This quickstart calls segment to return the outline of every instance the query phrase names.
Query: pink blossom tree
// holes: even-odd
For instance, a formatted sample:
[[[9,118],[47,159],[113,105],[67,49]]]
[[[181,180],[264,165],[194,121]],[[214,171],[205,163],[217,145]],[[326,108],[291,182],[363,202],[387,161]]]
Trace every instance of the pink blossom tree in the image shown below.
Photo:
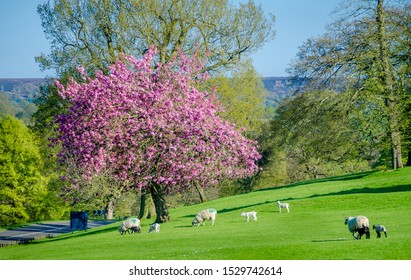
[[[135,189],[149,191],[152,195],[156,210],[157,222],[164,222],[170,219],[164,196],[165,193],[181,192],[198,184],[203,187],[208,186],[216,186],[221,179],[245,178],[258,172],[256,162],[260,157],[256,147],[257,143],[244,138],[241,133],[233,124],[223,120],[217,115],[222,109],[214,97],[214,93],[196,91],[196,80],[204,78],[197,76],[203,64],[193,58],[188,58],[181,54],[171,63],[160,65],[154,63],[155,48],[151,48],[141,60],[128,56],[109,67],[109,75],[98,72],[94,78],[89,77],[79,68],[84,83],[78,83],[73,80],[66,86],[56,82],[61,96],[68,99],[71,105],[68,112],[55,118],[59,126],[55,140],[61,144],[62,150],[59,156],[64,163],[65,158],[75,159],[78,167],[84,171],[83,180],[90,180],[95,176],[109,172],[116,183],[109,186],[114,189]],[[73,188],[85,187],[73,184]]]

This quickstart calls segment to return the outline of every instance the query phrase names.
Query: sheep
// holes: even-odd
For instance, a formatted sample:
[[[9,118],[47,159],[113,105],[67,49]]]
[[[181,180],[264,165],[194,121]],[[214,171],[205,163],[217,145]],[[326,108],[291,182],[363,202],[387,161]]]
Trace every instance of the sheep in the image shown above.
[[[361,237],[364,233],[366,235],[366,239],[369,239],[370,237],[369,225],[369,221],[367,217],[363,216],[358,216],[354,217],[349,217],[345,218],[345,224],[348,225],[348,229],[352,234],[355,240],[356,239],[361,239]],[[356,237],[355,233],[357,232],[359,236],[360,237]]]
[[[134,226],[130,228],[129,231],[130,232],[131,230],[131,233],[141,233],[141,229],[140,226]]]
[[[386,229],[384,225],[373,225],[373,230],[374,228],[377,234],[377,238],[380,238],[381,236],[381,232],[384,232],[385,237],[387,237],[387,234]]]
[[[192,226],[196,225],[199,226],[202,222],[204,226],[205,224],[205,220],[212,220],[212,224],[213,226],[216,218],[217,212],[215,209],[210,208],[208,209],[203,210],[199,212],[198,212],[192,222]]]
[[[159,223],[155,223],[151,225],[149,229],[148,233],[154,232],[158,233],[160,230],[160,225]]]
[[[247,222],[249,222],[249,218],[252,217],[253,217],[254,220],[257,221],[257,212],[253,211],[249,212],[243,212],[242,211],[241,216],[244,216],[245,217]]]
[[[282,208],[284,208],[288,211],[286,212],[289,213],[289,204],[287,203],[282,203],[279,201],[277,201],[278,207],[279,207],[279,211],[280,213],[282,212]]]
[[[119,229],[120,234],[122,235],[128,233],[133,233],[138,232],[136,233],[141,233],[140,222],[140,220],[136,218],[128,218],[120,224]]]

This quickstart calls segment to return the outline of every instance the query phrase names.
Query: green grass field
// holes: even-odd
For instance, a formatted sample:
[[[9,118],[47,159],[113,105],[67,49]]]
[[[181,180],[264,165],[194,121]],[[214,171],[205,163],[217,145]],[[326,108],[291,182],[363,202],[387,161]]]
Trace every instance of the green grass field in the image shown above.
[[[16,259],[25,260],[84,260],[88,259],[99,260],[282,260],[411,260],[411,167],[392,172],[377,172],[356,174],[321,180],[303,182],[281,187],[269,188],[247,194],[227,197],[197,205],[169,210],[173,221],[161,225],[161,232],[148,234],[149,220],[142,220],[142,234],[122,235],[117,231],[119,223],[82,232],[77,232],[35,242],[25,245],[18,245],[0,248],[0,259],[12,260]],[[376,232],[371,232],[371,239],[353,240],[344,222],[345,216],[364,215],[368,217],[371,224],[381,223],[387,227],[388,238],[376,239]],[[191,222],[196,212],[209,207],[214,208],[219,212],[214,226],[208,221],[205,226],[192,227]],[[258,221],[245,222],[245,218],[240,216],[241,211],[258,211]],[[279,213],[276,203],[277,199],[290,204],[290,213]]]

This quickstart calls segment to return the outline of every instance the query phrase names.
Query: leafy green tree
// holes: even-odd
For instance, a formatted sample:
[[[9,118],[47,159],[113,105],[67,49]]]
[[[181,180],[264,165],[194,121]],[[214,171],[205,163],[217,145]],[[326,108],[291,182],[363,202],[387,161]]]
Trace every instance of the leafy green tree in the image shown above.
[[[373,3],[369,1],[356,2],[354,6],[347,10],[349,14],[343,16],[328,27],[328,31],[323,35],[316,38],[307,40],[301,47],[296,60],[290,68],[290,75],[309,81],[308,86],[316,88],[330,88],[340,91],[351,91],[358,92],[358,97],[362,94],[373,94],[377,103],[381,98],[385,100],[386,108],[387,134],[391,143],[392,165],[394,169],[402,166],[401,130],[400,117],[401,111],[400,94],[403,90],[401,86],[401,77],[407,77],[402,74],[408,62],[403,57],[402,52],[398,49],[405,49],[410,37],[403,30],[401,17],[396,16],[395,12],[404,7],[400,5],[394,6],[383,6],[383,0]]]
[[[41,18],[44,31],[51,44],[51,55],[43,54],[36,59],[42,69],[55,69],[63,84],[66,77],[78,75],[72,70],[81,65],[85,67],[86,72],[92,77],[97,69],[107,73],[107,66],[122,58],[122,54],[130,54],[138,57],[146,53],[153,44],[158,50],[155,61],[164,64],[175,59],[179,50],[187,54],[195,53],[199,58],[206,59],[206,64],[201,71],[211,73],[233,68],[245,57],[259,49],[265,43],[274,38],[274,15],[264,15],[263,9],[252,1],[235,6],[228,1],[176,0],[153,1],[149,0],[105,0],[101,1],[91,0],[58,0],[38,6],[38,12]],[[39,109],[35,116],[37,128],[47,128],[51,117],[59,110],[64,110],[65,105],[55,93],[55,87],[44,88],[42,99],[38,103]],[[198,187],[200,194],[202,189]]]
[[[261,78],[257,73],[249,61],[244,63],[239,64],[237,69],[233,71],[230,76],[220,74],[216,77],[209,80],[205,86],[210,91],[214,87],[216,91],[216,95],[218,99],[222,104],[224,108],[224,112],[220,113],[221,117],[231,121],[236,124],[238,128],[243,128],[245,136],[252,139],[257,139],[262,130],[263,123],[266,117],[265,101],[268,94],[264,87]]]
[[[110,67],[111,72],[108,76],[99,72],[94,80],[85,75],[84,79],[87,83],[77,83],[73,81],[66,87],[58,83],[60,95],[71,102],[70,111],[55,118],[59,128],[55,142],[61,144],[63,150],[59,155],[63,162],[73,157],[75,164],[85,170],[82,176],[85,180],[90,181],[101,174],[109,174],[113,181],[108,190],[112,193],[122,194],[125,189],[149,190],[152,197],[157,215],[156,222],[165,222],[170,219],[165,199],[165,193],[182,192],[197,184],[204,186],[215,186],[220,180],[242,178],[254,175],[259,170],[255,163],[260,157],[257,150],[255,141],[248,140],[229,122],[218,117],[219,107],[215,102],[214,93],[197,91],[193,79],[201,68],[201,61],[180,54],[179,60],[165,65],[154,65],[153,60],[156,49],[150,49],[141,61],[129,56],[127,65],[119,61]],[[89,188],[74,176],[69,176],[73,189]]]
[[[9,92],[8,93],[4,92],[0,92],[0,117],[13,116],[17,117],[19,119],[23,120],[25,124],[30,124],[30,120],[31,116],[36,110],[36,106],[32,103],[27,101],[20,98],[18,94],[13,93]]]
[[[254,52],[274,37],[274,15],[265,16],[262,8],[251,1],[241,4],[237,7],[225,0],[212,0],[208,1],[200,0],[165,0],[161,1],[141,0],[56,0],[38,6],[38,10],[46,36],[51,42],[51,55],[42,55],[36,58],[42,68],[56,70],[59,75],[79,66],[84,67],[89,74],[94,74],[95,70],[107,70],[107,66],[112,64],[124,54],[140,57],[152,46],[157,47],[158,51],[157,61],[163,64],[175,58],[180,50],[187,54],[192,54],[196,48],[199,56],[208,58],[207,64],[203,71],[213,71],[230,67],[236,64],[239,59]]]
[[[247,138],[259,141],[260,145],[264,137],[262,136],[270,129],[268,128],[267,109],[265,103],[268,94],[262,82],[261,78],[256,71],[250,61],[246,61],[238,64],[238,68],[234,70],[229,74],[220,74],[200,86],[210,91],[214,88],[219,102],[223,105],[224,111],[220,113],[221,117],[236,124],[237,127],[243,129],[243,133]],[[220,194],[225,195],[247,191],[251,190],[256,182],[257,177],[251,177],[236,181],[226,181],[221,185],[223,186]],[[264,163],[259,162],[261,166]]]
[[[371,100],[363,99],[361,103],[356,100],[354,104],[348,105],[350,101],[349,94],[343,95],[330,91],[314,91],[303,93],[282,103],[277,110],[277,114],[272,122],[271,137],[273,146],[283,153],[276,152],[278,159],[273,161],[273,165],[285,162],[287,175],[290,181],[296,181],[304,179],[324,177],[363,170],[368,168],[379,157],[378,146],[385,133],[382,120],[384,116],[379,113],[384,105],[375,103]]]
[[[11,102],[6,94],[2,92],[0,92],[0,117],[5,117],[11,115],[15,115],[15,111]]]
[[[47,195],[46,179],[41,173],[42,161],[36,141],[29,129],[19,120],[13,117],[9,116],[0,120],[0,220],[0,224],[7,225],[24,222],[42,217],[45,206],[44,200]]]
[[[395,39],[399,42],[393,46],[396,58],[396,65],[399,65],[394,86],[399,89],[399,100],[398,104],[401,111],[399,123],[402,137],[402,144],[404,149],[407,153],[408,158],[406,162],[406,166],[411,166],[411,89],[411,48],[409,47],[409,43],[411,36],[411,28],[410,24],[411,20],[411,3],[405,3],[403,8],[399,7],[395,9],[390,10],[390,22],[391,18],[395,19],[396,27]]]

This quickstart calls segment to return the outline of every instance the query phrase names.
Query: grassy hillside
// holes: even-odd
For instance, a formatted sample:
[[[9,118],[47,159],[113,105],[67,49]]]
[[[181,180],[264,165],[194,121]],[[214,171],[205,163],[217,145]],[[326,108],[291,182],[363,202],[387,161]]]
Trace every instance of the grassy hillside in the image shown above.
[[[115,260],[120,259],[165,260],[169,259],[180,260],[190,259],[211,260],[238,260],[243,259],[266,260],[274,259],[297,260],[312,260],[347,259],[362,260],[375,259],[380,260],[411,259],[411,217],[411,168],[406,168],[393,172],[380,172],[357,174],[322,180],[303,182],[286,186],[261,190],[247,194],[223,198],[200,205],[171,209],[172,222],[161,225],[161,232],[148,234],[148,226],[152,221],[143,220],[141,234],[120,236],[117,230],[119,223],[85,232],[78,232],[36,242],[26,245],[20,245],[0,248],[0,259],[102,259]],[[350,215],[366,215],[372,224],[381,223],[387,227],[388,238],[377,239],[375,232],[371,232],[371,239],[353,240],[344,222],[344,217]],[[208,207],[212,207],[218,210],[217,220],[214,226],[209,222],[204,226],[192,227],[191,222],[196,212]],[[258,220],[246,223],[240,212],[252,210],[258,211]],[[290,213],[279,213],[276,203],[277,199],[290,204]]]

